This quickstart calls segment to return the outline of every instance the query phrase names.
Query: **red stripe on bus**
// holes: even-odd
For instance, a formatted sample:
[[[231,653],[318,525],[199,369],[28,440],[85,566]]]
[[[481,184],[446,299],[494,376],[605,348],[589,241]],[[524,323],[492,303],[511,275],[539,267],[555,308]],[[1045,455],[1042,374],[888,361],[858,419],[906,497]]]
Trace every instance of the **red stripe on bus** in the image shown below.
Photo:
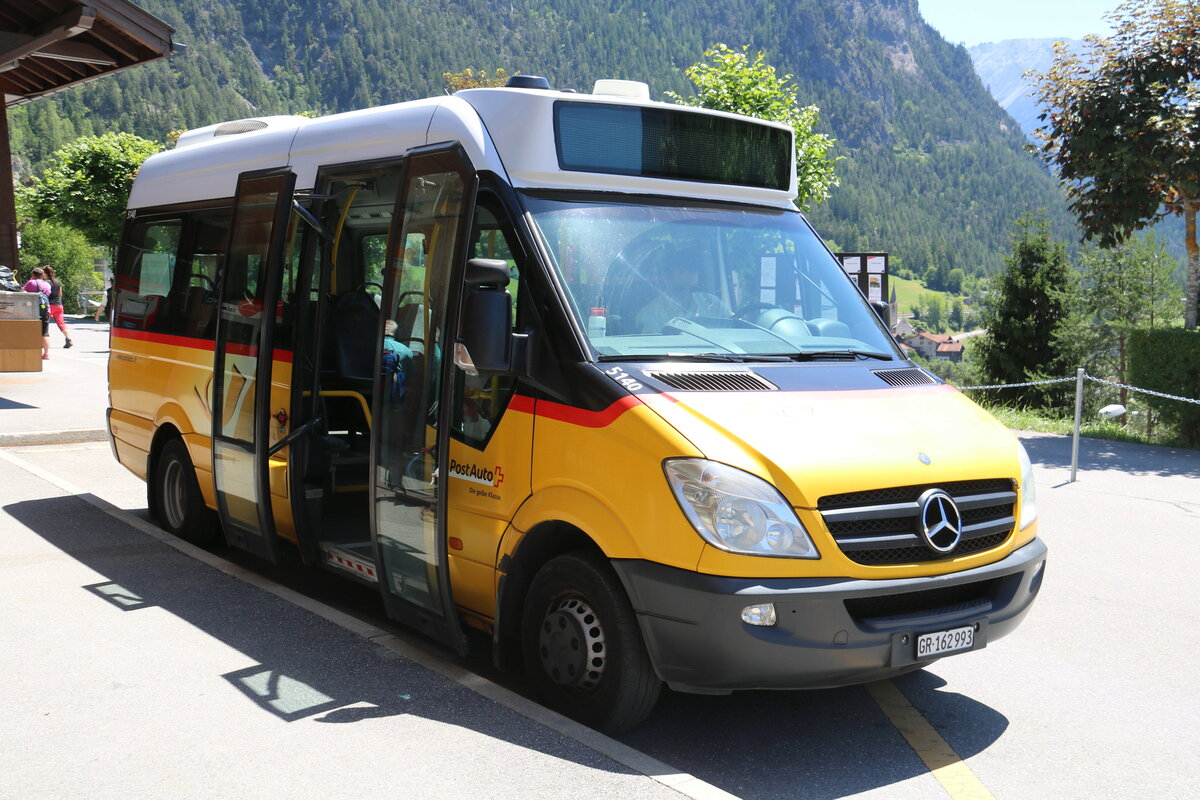
[[[595,428],[607,427],[628,410],[643,403],[638,396],[629,396],[617,400],[601,411],[592,411],[544,400],[537,401],[537,416],[584,427]],[[514,407],[532,412],[532,407],[526,409],[523,403]]]
[[[145,341],[175,347],[188,348],[214,353],[215,345],[214,340],[127,329],[114,328],[110,330],[113,337],[139,341]],[[240,356],[257,357],[259,350],[257,346],[233,343],[226,345],[226,351],[231,354]],[[285,363],[293,363],[293,351],[276,349],[273,360]]]

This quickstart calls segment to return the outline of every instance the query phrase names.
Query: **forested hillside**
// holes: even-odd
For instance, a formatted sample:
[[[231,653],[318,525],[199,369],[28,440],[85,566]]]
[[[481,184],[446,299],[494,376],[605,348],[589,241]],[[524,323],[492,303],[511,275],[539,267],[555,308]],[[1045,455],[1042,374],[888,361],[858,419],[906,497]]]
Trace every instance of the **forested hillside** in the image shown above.
[[[668,90],[689,93],[682,71],[715,41],[762,50],[781,73],[794,74],[802,102],[820,106],[823,128],[838,138],[840,189],[810,216],[820,232],[843,249],[885,249],[920,275],[929,267],[961,266],[969,273],[996,269],[1008,244],[1011,221],[1023,211],[1045,208],[1058,235],[1070,239],[1074,229],[1054,181],[1023,151],[1021,132],[981,85],[965,49],[948,44],[919,18],[916,0],[637,0],[405,0],[137,0],[140,5],[179,29],[175,39],[188,47],[167,62],[149,65],[12,110],[10,122],[18,170],[35,171],[47,154],[78,135],[124,129],[160,141],[171,131],[260,114],[340,111],[441,93],[444,72],[496,68],[546,75],[554,86],[588,90],[597,77],[646,80],[657,98]]]

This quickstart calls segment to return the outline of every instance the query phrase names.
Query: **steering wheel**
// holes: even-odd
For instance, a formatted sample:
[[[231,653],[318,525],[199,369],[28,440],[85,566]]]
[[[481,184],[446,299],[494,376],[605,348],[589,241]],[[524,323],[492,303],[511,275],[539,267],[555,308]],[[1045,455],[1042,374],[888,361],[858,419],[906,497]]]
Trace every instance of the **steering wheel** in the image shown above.
[[[748,314],[754,311],[764,311],[778,307],[775,304],[761,301],[755,301],[747,304],[735,312],[735,317],[741,319],[745,319]]]
[[[215,289],[216,285],[212,278],[210,278],[206,273],[190,273],[190,279],[200,278],[204,281],[210,289]]]

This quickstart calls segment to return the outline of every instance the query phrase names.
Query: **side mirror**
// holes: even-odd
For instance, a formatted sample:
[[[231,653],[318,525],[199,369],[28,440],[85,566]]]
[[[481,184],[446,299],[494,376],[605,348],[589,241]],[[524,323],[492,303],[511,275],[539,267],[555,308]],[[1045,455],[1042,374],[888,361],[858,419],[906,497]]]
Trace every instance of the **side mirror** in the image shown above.
[[[503,374],[511,371],[513,346],[511,298],[506,288],[509,281],[509,273],[506,261],[494,259],[472,259],[467,262],[465,278],[466,290],[463,302],[459,337],[454,348],[455,364],[471,374]]]
[[[890,330],[891,326],[889,318],[889,303],[879,300],[873,300],[868,302],[886,328]]]

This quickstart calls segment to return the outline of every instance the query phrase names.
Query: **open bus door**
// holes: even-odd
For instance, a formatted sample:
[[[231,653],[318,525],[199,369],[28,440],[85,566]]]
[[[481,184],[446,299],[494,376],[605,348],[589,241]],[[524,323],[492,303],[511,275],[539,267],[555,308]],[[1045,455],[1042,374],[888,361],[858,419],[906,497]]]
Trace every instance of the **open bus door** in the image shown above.
[[[219,276],[219,310],[214,349],[212,459],[215,491],[221,522],[229,543],[278,564],[281,553],[271,503],[268,449],[271,423],[272,380],[275,369],[275,317],[281,305],[281,274],[296,175],[287,169],[247,172],[239,176],[226,257]]]
[[[454,375],[451,356],[463,281],[463,267],[478,181],[461,148],[442,146],[410,152],[396,208],[382,308],[390,320],[415,320],[410,329],[419,335],[411,338],[412,361],[400,392],[390,377],[377,393],[375,439],[372,454],[372,528],[383,599],[388,614],[465,653],[465,644],[450,587],[446,480],[448,463],[451,404],[441,400],[452,395]]]

